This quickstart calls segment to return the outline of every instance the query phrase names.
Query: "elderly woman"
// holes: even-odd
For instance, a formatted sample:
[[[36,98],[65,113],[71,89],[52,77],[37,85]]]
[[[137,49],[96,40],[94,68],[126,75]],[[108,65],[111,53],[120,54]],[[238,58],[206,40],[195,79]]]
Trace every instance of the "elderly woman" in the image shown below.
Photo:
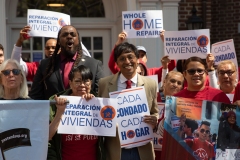
[[[160,90],[157,99],[158,102],[165,102],[166,96],[171,96],[179,92],[183,88],[184,78],[182,74],[182,73],[175,71],[170,71],[165,77],[165,78],[163,81],[163,85]],[[157,129],[156,133],[161,136],[163,137],[164,125],[164,114],[161,115],[163,116],[158,119]],[[161,158],[161,151],[159,151],[155,150],[155,156],[156,154],[155,160],[160,160]]]
[[[65,111],[66,103],[66,98],[60,98],[55,95],[53,96],[56,101],[56,105],[51,106],[50,115],[50,120],[51,122],[49,128],[49,140],[48,155],[47,160],[58,159],[64,159],[62,160],[73,159],[75,160],[80,159],[95,160],[100,159],[100,160],[104,159],[102,141],[102,137],[96,136],[89,136],[91,138],[84,138],[83,139],[83,135],[63,134],[58,134],[56,133],[61,117]],[[70,89],[57,95],[62,95],[77,96],[90,100],[94,95],[90,93],[91,89],[91,85],[93,76],[89,68],[81,65],[76,68],[72,69],[72,70],[69,74],[69,81]],[[84,135],[85,137],[89,135]]]
[[[208,74],[210,78],[210,86],[219,89],[221,89],[224,93],[229,94],[234,94],[235,92],[235,88],[237,84],[238,80],[237,79],[237,69],[235,65],[232,61],[228,60],[225,60],[219,63],[217,67],[216,74],[217,72],[217,80],[216,77],[215,70],[213,66],[214,58],[215,57],[211,54],[208,54],[206,59],[208,67]]]
[[[1,77],[0,84],[0,99],[3,100],[21,100],[30,99],[28,96],[28,89],[27,85],[26,78],[19,63],[15,60],[10,59],[3,62],[0,67],[0,79]]]
[[[182,74],[183,73],[181,73],[177,71],[170,71],[166,76],[164,80],[163,79],[163,84],[162,89],[161,87],[159,94],[160,92],[160,97],[158,97],[158,102],[165,102],[165,97],[168,96],[172,96],[177,93],[183,88],[184,78]]]

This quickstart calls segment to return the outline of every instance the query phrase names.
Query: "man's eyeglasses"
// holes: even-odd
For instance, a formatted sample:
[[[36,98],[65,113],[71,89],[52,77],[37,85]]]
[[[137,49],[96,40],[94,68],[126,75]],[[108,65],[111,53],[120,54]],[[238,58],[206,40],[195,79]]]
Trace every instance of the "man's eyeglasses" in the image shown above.
[[[189,70],[185,70],[187,71],[189,75],[194,75],[196,72],[200,75],[204,74],[205,70],[201,69],[187,69]]]
[[[225,76],[226,73],[228,77],[232,76],[232,74],[236,71],[219,71],[218,74],[222,76]]]
[[[117,59],[121,62],[125,62],[128,58],[129,61],[133,61],[134,57],[135,58],[137,57],[134,55],[130,55],[126,56],[122,56]]]
[[[82,84],[86,85],[84,86],[89,86],[91,81],[92,80],[87,79],[89,80],[82,80],[84,81],[76,80],[74,82],[75,86],[80,86]]]
[[[205,132],[206,134],[210,134],[210,131],[209,130],[201,129],[200,132],[203,133]]]
[[[22,72],[21,71],[20,69],[14,69],[10,70],[2,70],[1,72],[6,76],[10,75],[11,71],[13,74],[14,75],[18,75]]]
[[[56,47],[54,46],[46,46],[45,49],[48,50],[53,49],[54,51]]]

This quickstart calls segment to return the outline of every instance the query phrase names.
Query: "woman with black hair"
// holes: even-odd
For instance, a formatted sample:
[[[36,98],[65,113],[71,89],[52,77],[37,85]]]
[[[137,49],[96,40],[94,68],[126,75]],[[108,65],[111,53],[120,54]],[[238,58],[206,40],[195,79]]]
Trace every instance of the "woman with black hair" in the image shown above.
[[[220,120],[219,127],[217,142],[217,148],[219,148],[223,150],[228,149],[239,149],[240,147],[240,129],[238,125],[237,127],[236,119],[236,115],[234,111],[229,111],[226,115],[226,117],[223,115]]]
[[[90,135],[68,134],[57,134],[56,132],[58,128],[61,118],[64,113],[66,106],[66,98],[56,97],[60,95],[78,96],[89,100],[95,96],[91,92],[91,87],[93,76],[89,68],[81,65],[72,69],[68,76],[69,80],[70,89],[58,94],[51,97],[50,99],[56,99],[56,105],[52,105],[50,111],[50,120],[51,122],[49,128],[49,138],[48,155],[47,160],[57,159],[70,160],[70,159],[79,160],[77,159],[98,160],[96,159],[102,160],[104,159],[103,152],[103,147],[102,145],[103,141],[102,137]]]

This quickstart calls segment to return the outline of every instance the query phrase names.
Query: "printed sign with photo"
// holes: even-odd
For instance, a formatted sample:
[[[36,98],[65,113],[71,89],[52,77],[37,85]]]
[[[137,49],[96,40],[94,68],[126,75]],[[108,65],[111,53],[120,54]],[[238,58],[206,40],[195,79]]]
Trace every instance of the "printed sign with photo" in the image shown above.
[[[195,159],[208,160],[214,158],[218,160],[222,159],[223,151],[225,157],[232,157],[231,153],[237,153],[240,146],[240,128],[237,123],[240,114],[239,110],[236,105],[227,104],[216,102],[208,101],[204,100],[204,101],[192,99],[175,97],[167,97],[165,107],[166,117],[164,125],[164,131],[163,144],[169,144],[164,146],[165,149],[162,153],[162,158],[170,159],[174,158],[173,156],[181,157],[183,159]],[[165,151],[169,151],[173,144],[174,148],[175,155],[171,155]],[[173,117],[179,119],[173,122],[177,127],[172,127],[173,121]],[[231,159],[227,158],[226,160]]]

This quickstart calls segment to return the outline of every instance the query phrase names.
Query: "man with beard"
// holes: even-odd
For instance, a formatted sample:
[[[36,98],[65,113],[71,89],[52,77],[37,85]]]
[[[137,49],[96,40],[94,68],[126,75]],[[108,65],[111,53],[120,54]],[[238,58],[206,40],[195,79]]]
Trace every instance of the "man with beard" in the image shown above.
[[[22,49],[22,45],[24,41],[30,38],[28,35],[28,33],[31,29],[31,27],[30,26],[26,26],[20,30],[19,38],[14,46],[11,57],[11,59],[14,59],[18,61],[22,67],[26,75],[27,81],[31,81],[32,82],[37,70],[39,63],[38,61],[34,62],[27,62],[23,61],[21,57]],[[48,58],[52,56],[54,52],[56,46],[57,40],[53,38],[51,38],[46,41],[44,52],[45,54],[45,58]],[[83,54],[90,56],[89,52],[88,52],[83,44],[81,44],[83,48]]]
[[[85,65],[83,66],[89,67],[93,75],[92,91],[97,94],[98,90],[98,83],[99,79],[103,77],[102,63],[99,61],[87,56],[83,55],[79,33],[77,31],[72,25],[68,25],[63,27],[62,27],[58,34],[56,47],[52,57],[42,60],[39,66],[36,74],[34,78],[32,87],[29,96],[33,99],[42,100],[49,99],[49,97],[57,93],[69,88],[68,77],[69,72],[70,74],[71,69],[80,65]],[[59,49],[61,49],[60,53],[58,55]]]

